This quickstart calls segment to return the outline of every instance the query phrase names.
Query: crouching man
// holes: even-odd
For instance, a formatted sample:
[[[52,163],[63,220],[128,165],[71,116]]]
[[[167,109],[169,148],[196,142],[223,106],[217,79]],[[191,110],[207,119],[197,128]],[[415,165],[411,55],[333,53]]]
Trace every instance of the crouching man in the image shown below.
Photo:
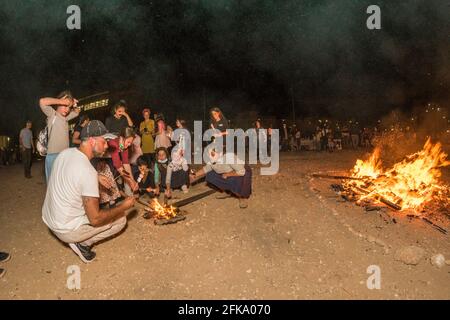
[[[107,139],[114,138],[100,121],[93,120],[82,129],[80,136],[82,142],[79,148],[73,148],[67,149],[60,153],[54,163],[47,189],[46,196],[42,210],[43,220],[53,233],[62,241],[69,244],[70,248],[86,263],[93,261],[96,255],[91,249],[95,243],[119,233],[126,226],[126,210],[133,206],[135,199],[131,197],[127,198],[119,205],[114,208],[99,210],[99,178],[96,171],[89,161],[93,158],[102,156],[107,149]],[[100,183],[104,184],[101,179]]]

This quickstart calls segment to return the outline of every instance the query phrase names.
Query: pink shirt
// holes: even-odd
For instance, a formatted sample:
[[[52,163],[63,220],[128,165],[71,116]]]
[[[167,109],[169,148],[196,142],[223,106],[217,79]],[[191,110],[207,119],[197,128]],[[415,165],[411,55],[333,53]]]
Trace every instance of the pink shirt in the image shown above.
[[[122,150],[120,149],[119,144],[120,138],[116,138],[116,139],[108,141],[108,150],[111,155],[114,167],[117,169],[121,168],[123,164],[129,164],[129,160],[128,149]]]

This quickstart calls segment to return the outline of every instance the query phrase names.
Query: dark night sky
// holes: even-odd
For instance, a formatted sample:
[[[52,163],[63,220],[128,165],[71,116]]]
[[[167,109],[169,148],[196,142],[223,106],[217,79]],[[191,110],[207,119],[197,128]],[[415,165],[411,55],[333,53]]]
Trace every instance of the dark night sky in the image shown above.
[[[294,95],[298,116],[316,116],[376,118],[394,108],[409,109],[427,101],[448,102],[450,87],[450,8],[448,0],[380,0],[374,1],[358,0],[297,0],[275,1],[232,0],[162,1],[105,0],[49,1],[2,0],[0,4],[0,61],[1,107],[0,133],[16,134],[27,117],[41,124],[44,119],[37,105],[38,97],[54,95],[68,87],[77,96],[85,96],[99,91],[132,88],[141,92],[155,109],[164,110],[175,109],[178,114],[196,114],[202,119],[202,96],[206,93],[208,105],[220,105],[230,117],[244,109],[254,109],[262,115],[289,117],[291,110],[291,92]],[[82,28],[79,32],[66,29],[67,5],[78,4],[82,11]],[[366,7],[371,4],[380,5],[382,15],[382,30],[367,30],[366,25]]]

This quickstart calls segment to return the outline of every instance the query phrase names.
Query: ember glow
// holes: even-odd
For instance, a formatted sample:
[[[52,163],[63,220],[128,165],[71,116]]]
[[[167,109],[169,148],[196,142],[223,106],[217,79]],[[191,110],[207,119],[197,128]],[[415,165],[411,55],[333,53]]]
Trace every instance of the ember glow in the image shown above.
[[[164,219],[168,220],[177,216],[177,210],[175,207],[171,206],[165,206],[161,205],[157,199],[155,197],[150,204],[150,205],[154,212],[154,218],[157,219]]]
[[[441,174],[440,168],[450,165],[450,161],[447,160],[447,154],[442,151],[442,147],[440,143],[433,144],[429,138],[425,144],[422,150],[413,154],[406,156],[404,160],[395,164],[390,168],[385,170],[382,168],[380,156],[380,149],[375,149],[369,159],[365,161],[359,159],[351,172],[352,177],[359,178],[361,180],[353,180],[344,182],[344,189],[351,189],[354,193],[358,195],[360,201],[368,199],[376,201],[383,199],[388,201],[398,206],[402,210],[411,209],[417,212],[421,212],[428,203],[439,201],[446,204],[450,201],[448,191],[449,187],[440,180]]]

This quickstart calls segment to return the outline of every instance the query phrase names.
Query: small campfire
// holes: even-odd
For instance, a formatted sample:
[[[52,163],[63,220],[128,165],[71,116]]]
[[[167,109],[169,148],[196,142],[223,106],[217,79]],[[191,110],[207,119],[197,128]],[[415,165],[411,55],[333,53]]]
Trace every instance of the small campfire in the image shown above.
[[[164,205],[160,204],[158,200],[155,198],[148,203],[145,208],[147,212],[143,217],[147,219],[154,218],[154,223],[158,225],[172,224],[185,219],[185,216],[181,214],[181,210],[176,207],[169,205]]]
[[[150,203],[150,207],[153,209],[154,213],[154,218],[159,219],[164,219],[168,220],[177,216],[177,210],[179,213],[179,210],[172,206],[168,205],[162,206],[159,202],[155,197]]]
[[[176,202],[171,205],[165,204],[163,205],[155,198],[148,202],[138,199],[138,203],[144,206],[145,213],[143,216],[144,219],[149,219],[154,218],[154,223],[158,225],[163,225],[172,224],[186,219],[187,212],[179,209],[180,208],[187,205],[204,198],[216,192],[217,191],[213,189],[209,189],[189,197]]]
[[[447,160],[447,154],[443,151],[440,143],[433,144],[428,138],[422,150],[407,156],[401,161],[386,169],[383,168],[380,156],[381,150],[377,147],[366,161],[358,159],[349,176],[316,175],[316,177],[342,179],[341,184],[331,184],[332,189],[347,201],[352,201],[361,206],[365,207],[367,211],[378,210],[383,207],[387,207],[408,217],[419,218],[431,224],[441,232],[447,233],[447,231],[433,223],[429,218],[437,215],[445,216],[450,219],[450,189],[440,178],[442,168],[450,165],[450,161]]]

